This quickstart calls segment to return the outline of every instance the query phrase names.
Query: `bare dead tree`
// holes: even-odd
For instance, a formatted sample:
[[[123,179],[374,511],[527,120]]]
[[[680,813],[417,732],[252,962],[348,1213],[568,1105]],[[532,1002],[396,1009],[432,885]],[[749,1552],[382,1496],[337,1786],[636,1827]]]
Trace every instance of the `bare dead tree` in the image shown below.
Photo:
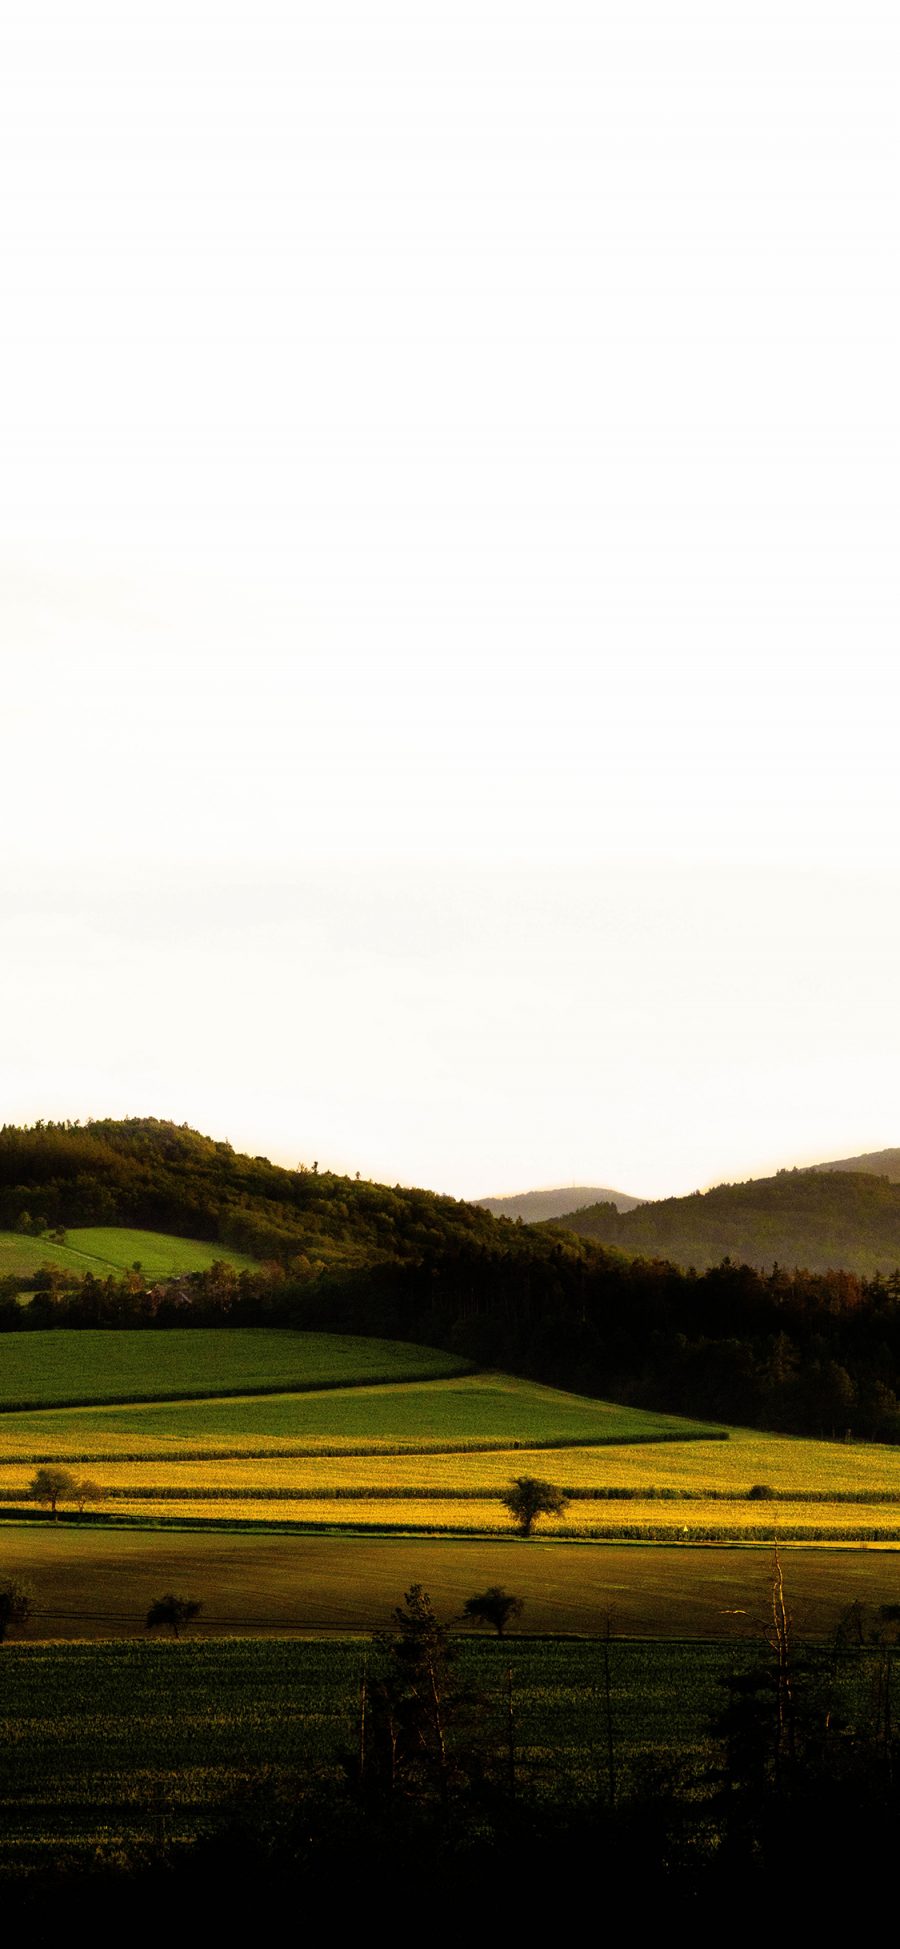
[[[512,1666],[507,1668],[507,1722],[506,1726],[507,1736],[507,1775],[510,1798],[514,1800],[516,1795],[516,1758],[515,1725]]]
[[[359,1696],[358,1776],[359,1786],[363,1787],[365,1779],[366,1761],[366,1724],[367,1702],[367,1662],[364,1658],[361,1666]]]
[[[771,1622],[767,1630],[767,1640],[776,1660],[776,1720],[775,1771],[777,1780],[785,1761],[793,1762],[796,1756],[794,1696],[792,1666],[792,1620],[787,1608],[783,1573],[776,1539],[773,1548],[771,1599]]]
[[[608,1780],[610,1803],[615,1807],[617,1794],[617,1783],[614,1730],[613,1722],[609,1647],[612,1633],[612,1608],[607,1607],[605,1619],[605,1631],[602,1641],[602,1659],[604,1698],[604,1711],[607,1751]]]

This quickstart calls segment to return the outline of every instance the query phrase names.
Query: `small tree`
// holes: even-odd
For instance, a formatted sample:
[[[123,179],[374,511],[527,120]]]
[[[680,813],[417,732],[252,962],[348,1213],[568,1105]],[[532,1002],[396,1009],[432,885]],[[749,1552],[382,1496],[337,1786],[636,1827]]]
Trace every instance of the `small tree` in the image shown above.
[[[9,1627],[24,1623],[31,1612],[34,1594],[32,1586],[27,1582],[12,1578],[2,1578],[0,1582],[0,1643],[4,1640]]]
[[[467,1599],[463,1608],[463,1617],[490,1624],[495,1628],[499,1637],[503,1637],[507,1625],[511,1619],[520,1616],[524,1607],[524,1601],[506,1593],[502,1587],[491,1586],[484,1592]]]
[[[31,1497],[41,1504],[49,1507],[54,1520],[57,1518],[57,1506],[60,1500],[74,1497],[76,1493],[76,1484],[74,1476],[65,1468],[51,1465],[38,1468],[29,1485]]]
[[[176,1595],[170,1592],[153,1600],[146,1615],[146,1626],[151,1629],[161,1625],[170,1625],[175,1637],[179,1636],[180,1630],[197,1616],[203,1607],[201,1602]]]
[[[501,1500],[517,1524],[523,1537],[530,1537],[536,1517],[543,1514],[561,1515],[568,1505],[569,1497],[563,1490],[544,1480],[529,1476],[521,1476],[513,1479]]]
[[[413,1584],[393,1612],[395,1633],[379,1633],[375,1641],[378,1663],[371,1684],[364,1687],[360,1747],[369,1756],[358,1772],[368,1794],[393,1802],[395,1795],[421,1803],[433,1798],[445,1806],[455,1770],[448,1743],[450,1727],[459,1710],[460,1698],[452,1677],[453,1649],[435,1613],[428,1592],[419,1584]]]
[[[106,1490],[91,1478],[81,1478],[75,1483],[73,1493],[80,1514],[84,1512],[85,1505],[89,1502],[95,1503],[102,1501],[106,1494]]]

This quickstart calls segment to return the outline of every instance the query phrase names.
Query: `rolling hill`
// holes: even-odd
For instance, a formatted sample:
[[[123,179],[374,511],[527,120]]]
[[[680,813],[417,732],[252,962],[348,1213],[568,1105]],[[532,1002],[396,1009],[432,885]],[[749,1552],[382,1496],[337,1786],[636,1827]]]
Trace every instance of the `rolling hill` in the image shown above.
[[[818,1435],[846,1431],[900,1441],[900,1186],[872,1174],[801,1171],[619,1212],[609,1203],[544,1225],[520,1223],[428,1191],[366,1183],[309,1168],[288,1171],[156,1118],[125,1121],[0,1130],[0,1228],[43,1256],[49,1228],[97,1236],[128,1230],[127,1269],[79,1267],[31,1274],[29,1304],[20,1304],[22,1279],[0,1268],[0,1331],[229,1328],[287,1328],[379,1337],[431,1346],[479,1365],[636,1407]],[[146,1238],[134,1249],[134,1231],[159,1235],[157,1249],[172,1267],[174,1241],[204,1244],[214,1264],[168,1276],[154,1272]],[[239,1251],[260,1262],[239,1270],[220,1263]]]
[[[559,1218],[588,1206],[603,1203],[611,1203],[620,1211],[630,1210],[642,1202],[635,1197],[605,1188],[580,1186],[549,1190],[539,1190],[503,1197],[481,1198],[475,1201],[479,1208],[489,1211],[495,1216],[521,1220],[527,1224]]]
[[[890,1148],[845,1159],[821,1163],[808,1168],[820,1172],[840,1172],[865,1173],[885,1178],[894,1183],[900,1182],[900,1148]]]
[[[39,1240],[52,1229],[127,1227],[211,1243],[234,1260],[304,1261],[308,1269],[359,1266],[417,1256],[440,1241],[450,1246],[473,1239],[494,1241],[499,1223],[488,1212],[423,1189],[383,1186],[319,1170],[317,1165],[287,1170],[264,1158],[247,1156],[192,1129],[149,1117],[120,1121],[100,1120],[83,1125],[47,1123],[24,1129],[6,1125],[0,1132],[0,1230]]]
[[[130,1227],[75,1227],[58,1236],[25,1234],[0,1230],[0,1278],[11,1277],[31,1282],[48,1267],[78,1278],[89,1272],[100,1279],[136,1270],[153,1279],[171,1279],[187,1273],[210,1270],[217,1262],[225,1261],[239,1271],[253,1269],[259,1262],[233,1248],[220,1248],[208,1242]]]
[[[823,1272],[839,1267],[869,1276],[900,1264],[900,1181],[836,1166],[818,1171],[800,1170],[782,1171],[772,1178],[716,1186],[707,1192],[647,1203],[621,1214],[606,1204],[569,1214],[555,1223],[577,1234],[633,1254],[663,1258],[681,1266],[700,1269],[716,1265],[725,1257],[763,1269],[776,1264]]]

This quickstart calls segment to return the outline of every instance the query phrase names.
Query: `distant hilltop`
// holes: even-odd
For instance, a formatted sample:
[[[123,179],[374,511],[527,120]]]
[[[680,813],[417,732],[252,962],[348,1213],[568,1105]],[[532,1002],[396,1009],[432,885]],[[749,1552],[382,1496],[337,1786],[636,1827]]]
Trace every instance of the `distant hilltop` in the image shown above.
[[[620,1212],[632,1210],[641,1203],[640,1199],[614,1190],[596,1187],[572,1186],[564,1188],[532,1191],[505,1197],[477,1198],[472,1202],[498,1217],[519,1218],[528,1223],[546,1221],[576,1212],[588,1206],[611,1204]]]
[[[770,1178],[716,1186],[706,1192],[644,1203],[624,1213],[613,1209],[608,1197],[590,1207],[555,1216],[554,1225],[635,1256],[666,1261],[700,1270],[717,1265],[726,1257],[764,1271],[776,1264],[822,1272],[840,1267],[868,1277],[900,1266],[900,1150],[890,1150],[806,1168],[783,1169]]]
[[[820,1163],[806,1168],[818,1172],[860,1172],[885,1178],[894,1183],[900,1182],[900,1148],[890,1148],[842,1160]]]

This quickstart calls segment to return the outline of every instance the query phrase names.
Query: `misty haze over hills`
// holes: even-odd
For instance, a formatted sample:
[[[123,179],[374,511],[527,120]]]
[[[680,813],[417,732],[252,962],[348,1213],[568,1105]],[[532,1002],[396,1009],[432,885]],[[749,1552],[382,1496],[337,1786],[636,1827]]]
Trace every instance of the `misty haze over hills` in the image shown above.
[[[472,1202],[496,1216],[514,1218],[521,1217],[524,1222],[538,1222],[560,1217],[597,1204],[614,1204],[620,1213],[633,1209],[643,1201],[632,1196],[606,1188],[577,1186],[557,1189],[537,1190],[505,1197],[479,1198]]]

